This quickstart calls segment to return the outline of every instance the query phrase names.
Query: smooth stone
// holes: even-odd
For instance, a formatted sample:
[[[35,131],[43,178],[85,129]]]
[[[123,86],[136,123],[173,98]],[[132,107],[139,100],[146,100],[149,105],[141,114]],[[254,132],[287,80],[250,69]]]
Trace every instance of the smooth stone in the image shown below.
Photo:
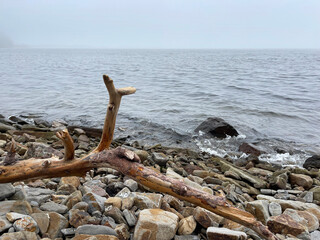
[[[72,208],[73,209],[77,209],[85,211],[89,210],[88,209],[88,204],[85,202],[79,202],[75,204]]]
[[[314,168],[319,169],[320,167],[320,155],[312,155],[314,156],[310,157],[307,159],[306,160],[303,165],[303,167],[307,169],[312,168]]]
[[[247,237],[246,233],[240,231],[236,231],[225,228],[211,227],[209,227],[206,232],[208,240],[214,240],[218,239],[229,240],[246,240],[247,238]]]
[[[152,154],[152,158],[154,162],[160,166],[165,166],[169,159],[168,158],[164,153],[160,152],[159,153],[157,152],[153,152]]]
[[[320,238],[320,231],[315,231],[311,233],[311,240],[319,240]]]
[[[71,209],[69,212],[69,224],[74,227],[76,228],[82,225],[88,224],[89,221],[91,217],[88,213],[82,210],[76,209]]]
[[[274,233],[278,233],[283,234],[285,235],[290,234],[294,236],[297,236],[306,231],[305,226],[297,222],[290,216],[286,214],[282,214],[278,216],[273,216],[269,218],[267,225],[270,231]]]
[[[0,123],[0,132],[5,132],[9,130],[15,130],[15,128],[9,125],[5,124],[1,122]]]
[[[77,235],[71,240],[118,240],[120,239],[115,236],[109,235],[102,235],[100,234],[96,235],[92,236],[94,235],[84,234],[79,234],[81,235]]]
[[[37,234],[35,232],[25,231],[18,231],[20,232],[15,232],[7,233],[3,234],[0,239],[3,240],[38,240]]]
[[[12,184],[10,183],[6,183],[4,184],[0,184],[0,201],[5,200],[3,199],[8,198],[12,196],[16,191]]]
[[[12,206],[10,210],[10,211],[22,214],[29,215],[34,212],[33,211],[32,208],[28,201],[22,200],[24,201],[15,201],[15,202]]]
[[[207,210],[201,207],[196,207],[194,210],[193,216],[198,223],[205,228],[212,226],[218,227],[221,222],[222,222],[223,219],[224,218]]]
[[[308,208],[310,209],[304,210],[312,214],[317,217],[317,218],[319,222],[320,225],[320,210],[318,209],[312,208]]]
[[[135,225],[137,221],[137,219],[134,213],[131,213],[133,212],[127,209],[126,209],[124,210],[123,211],[123,215],[126,221],[130,227],[136,226]]]
[[[284,212],[284,214],[286,214],[290,216],[296,221],[307,227],[309,232],[311,232],[319,228],[319,221],[317,217],[313,214],[307,211],[300,211],[292,209],[286,209]]]
[[[61,229],[61,231],[64,237],[73,237],[75,235],[76,229],[74,228],[64,228],[66,229]]]
[[[9,212],[10,212],[12,207],[16,201],[12,200],[7,200],[9,201],[0,201],[0,217],[3,216],[4,216]]]
[[[197,225],[197,224],[193,216],[189,216],[189,217],[184,218],[179,221],[178,228],[178,234],[181,235],[189,235],[193,233]]]
[[[65,217],[58,213],[52,212],[49,213],[49,218],[50,220],[48,229],[47,234],[46,232],[47,237],[52,238],[52,239],[62,237],[61,229],[67,228],[68,226],[68,221]]]
[[[11,227],[12,227],[12,225],[5,217],[1,216],[0,217],[0,233],[1,233],[7,230]]]
[[[129,188],[132,192],[135,192],[138,188],[138,183],[135,181],[131,179],[127,179],[124,183],[125,186]]]
[[[116,207],[120,209],[122,204],[122,199],[119,197],[111,197],[107,199],[104,203],[105,207],[112,206]]]
[[[305,189],[310,189],[312,187],[313,183],[313,179],[309,176],[301,174],[297,174],[291,173],[290,176],[290,183],[293,185],[297,185],[303,187]]]
[[[16,231],[25,231],[34,232],[38,233],[39,231],[38,225],[37,224],[35,220],[30,216],[25,216],[20,219],[15,221],[13,225]]]
[[[146,160],[149,156],[148,152],[144,150],[135,150],[134,152],[137,154],[141,161],[142,162]]]
[[[135,229],[133,239],[136,240],[145,240],[149,239],[156,240],[170,240],[174,237],[178,227],[178,216],[170,212],[165,211],[161,209],[145,209],[140,212],[138,220]]]
[[[257,201],[249,202],[247,203],[245,209],[247,211],[251,213],[260,221],[265,225],[266,224],[269,217],[270,217],[269,212],[268,205],[269,205],[268,201],[264,200],[255,200]]]
[[[271,216],[277,216],[282,214],[282,209],[280,204],[275,202],[271,202],[269,205],[269,212]]]
[[[49,214],[47,213],[35,213],[31,214],[31,217],[36,221],[38,226],[40,230],[40,233],[43,234],[47,232],[49,225],[50,220],[49,218]]]
[[[87,193],[82,197],[82,201],[88,203],[88,212],[91,214],[96,211],[98,211],[103,212],[105,208],[104,205],[105,200],[106,202],[106,198],[100,196],[93,193]]]
[[[105,210],[104,215],[107,216],[112,217],[115,221],[115,222],[119,224],[123,223],[127,223],[126,222],[123,216],[122,217],[122,213],[119,208],[115,207],[111,205],[112,206],[108,206]]]
[[[55,203],[53,202],[47,202],[43,204],[40,207],[41,210],[49,212],[56,212],[62,214],[66,213],[68,211],[68,207],[64,205]]]
[[[76,235],[82,234],[99,235],[99,234],[106,235],[112,235],[117,236],[116,232],[111,228],[107,226],[97,225],[81,225],[83,226],[79,226],[76,230]]]

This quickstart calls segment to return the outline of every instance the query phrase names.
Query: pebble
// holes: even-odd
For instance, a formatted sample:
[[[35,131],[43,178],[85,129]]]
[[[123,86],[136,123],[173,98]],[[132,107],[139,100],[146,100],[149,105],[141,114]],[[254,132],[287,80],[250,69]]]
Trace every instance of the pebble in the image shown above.
[[[53,202],[47,202],[43,204],[40,207],[41,210],[49,212],[56,212],[62,214],[66,213],[68,211],[68,207],[64,205],[55,203]]]
[[[81,225],[83,226],[79,226],[76,230],[76,235],[81,234],[85,234],[96,235],[100,234],[105,235],[112,235],[117,236],[116,232],[111,227],[99,225]]]

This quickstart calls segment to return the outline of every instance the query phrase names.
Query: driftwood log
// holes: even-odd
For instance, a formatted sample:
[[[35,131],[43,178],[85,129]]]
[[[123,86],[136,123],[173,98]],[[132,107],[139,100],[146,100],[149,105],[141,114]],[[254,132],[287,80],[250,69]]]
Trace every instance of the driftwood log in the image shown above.
[[[103,75],[103,79],[109,93],[109,103],[103,129],[101,140],[97,148],[87,155],[79,159],[74,159],[74,149],[73,140],[66,129],[55,134],[63,141],[64,145],[65,154],[62,160],[54,156],[47,159],[35,159],[33,158],[22,161],[15,161],[14,156],[14,141],[12,141],[12,145],[3,165],[0,165],[0,183],[6,183],[41,178],[46,178],[68,176],[85,176],[86,172],[94,168],[103,167],[110,167],[135,180],[141,184],[149,188],[159,192],[166,193],[204,208],[221,216],[250,228],[263,238],[269,240],[277,240],[277,237],[271,232],[251,214],[245,211],[239,209],[229,204],[224,197],[216,196],[210,194],[191,187],[178,180],[170,178],[154,171],[141,164],[138,156],[130,150],[118,147],[117,149],[108,150],[112,140],[115,126],[116,118],[122,96],[135,93],[136,89],[132,87],[117,89],[114,86],[113,81],[107,75]]]

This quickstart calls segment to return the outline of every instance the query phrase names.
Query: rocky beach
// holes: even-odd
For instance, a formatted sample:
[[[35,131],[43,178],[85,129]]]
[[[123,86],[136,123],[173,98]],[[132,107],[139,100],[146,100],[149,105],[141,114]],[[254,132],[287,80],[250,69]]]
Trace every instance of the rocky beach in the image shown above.
[[[129,239],[140,240],[150,239],[161,240],[210,240],[219,239],[242,240],[261,239],[254,231],[239,224],[208,211],[200,207],[166,194],[154,192],[112,168],[98,168],[90,171],[83,177],[66,177],[0,184],[0,240],[19,239],[31,240],[35,239],[114,240],[125,240]],[[249,212],[270,229],[280,240],[289,239],[310,239],[315,240],[320,238],[319,224],[320,220],[320,174],[316,155],[308,159],[305,165],[306,169],[297,167],[286,167],[258,161],[258,155],[262,153],[251,144],[244,145],[241,150],[248,154],[246,160],[232,162],[232,159],[222,158],[203,152],[180,148],[174,148],[161,143],[151,146],[142,146],[137,140],[129,144],[125,138],[114,138],[111,148],[121,146],[133,151],[138,155],[144,165],[171,178],[178,179],[188,185],[214,195],[226,197],[231,205]],[[18,117],[0,117],[0,165],[2,165],[11,147],[12,138],[16,143],[15,148],[17,161],[32,158],[47,158],[53,155],[63,157],[63,143],[55,136],[56,131],[67,128],[75,142],[75,155],[80,158],[96,147],[100,140],[101,130],[83,127],[68,126],[66,122],[58,121],[49,122],[38,120],[31,124]],[[211,125],[215,122],[220,126],[208,132],[204,127],[208,121],[199,126],[199,130],[206,131],[214,137],[226,137],[219,135],[221,120],[208,120]],[[228,134],[236,134],[232,129],[228,126]]]

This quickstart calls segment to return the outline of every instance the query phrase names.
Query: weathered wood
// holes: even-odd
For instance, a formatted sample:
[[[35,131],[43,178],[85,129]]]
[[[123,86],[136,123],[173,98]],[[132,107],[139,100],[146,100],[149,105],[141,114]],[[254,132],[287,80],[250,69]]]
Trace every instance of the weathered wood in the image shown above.
[[[57,136],[63,141],[65,148],[65,157],[63,161],[54,156],[47,159],[36,159],[32,158],[27,160],[17,162],[8,160],[6,165],[0,165],[0,183],[4,183],[34,179],[68,176],[84,176],[86,172],[93,168],[104,167],[112,167],[127,176],[131,177],[141,184],[156,191],[169,194],[176,197],[207,209],[219,215],[252,229],[263,238],[269,240],[277,240],[276,236],[271,233],[268,229],[251,214],[247,212],[234,207],[228,203],[224,197],[211,195],[203,191],[191,187],[179,180],[173,179],[156,172],[142,165],[138,156],[133,152],[127,149],[119,148],[108,150],[112,140],[115,126],[116,117],[122,96],[134,93],[135,89],[131,87],[119,89],[115,88],[111,79],[107,75],[103,75],[104,81],[109,93],[110,97],[103,129],[101,140],[97,148],[86,156],[79,159],[74,159],[74,152],[73,141],[67,130],[57,133]],[[12,144],[12,155],[14,158],[14,141]]]

